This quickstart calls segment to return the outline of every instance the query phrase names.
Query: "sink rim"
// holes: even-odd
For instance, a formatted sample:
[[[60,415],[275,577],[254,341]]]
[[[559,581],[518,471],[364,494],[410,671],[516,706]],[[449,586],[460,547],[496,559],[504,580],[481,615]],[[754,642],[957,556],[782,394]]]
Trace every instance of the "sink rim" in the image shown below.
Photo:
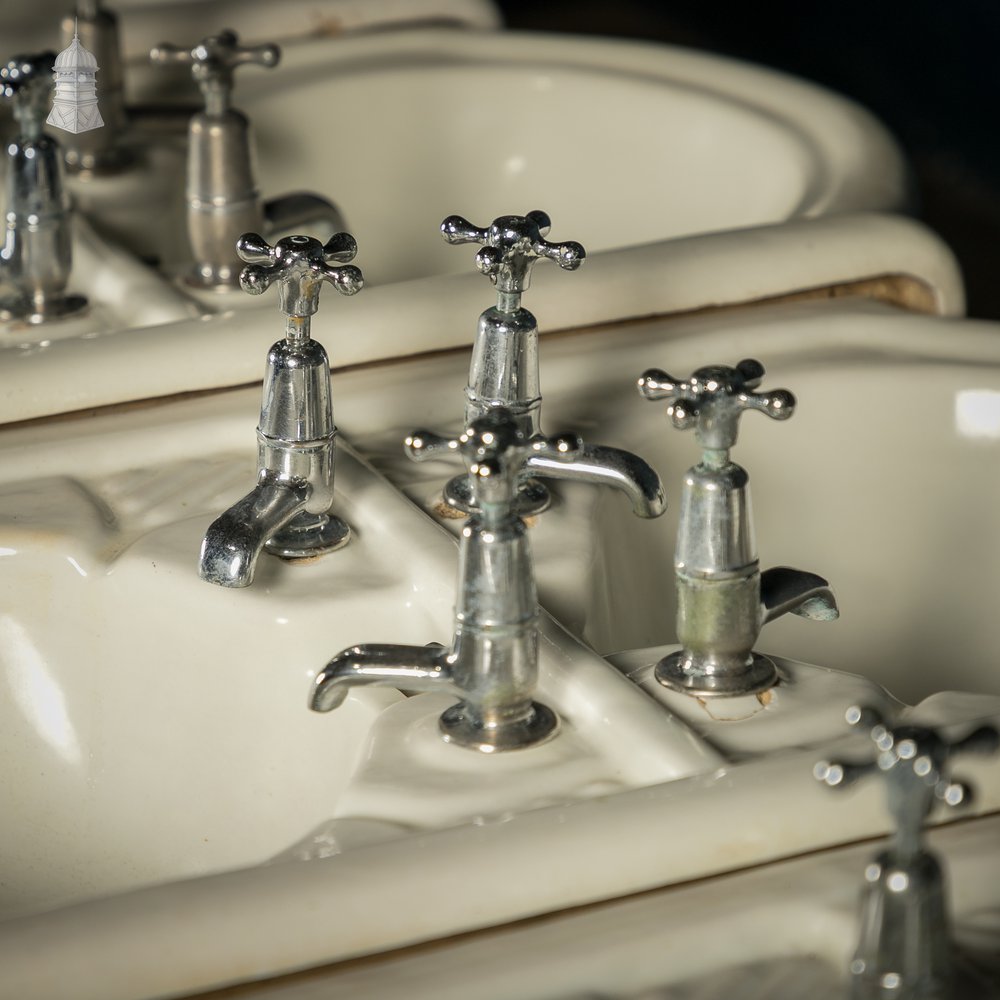
[[[552,266],[534,269],[529,307],[539,317],[540,333],[596,327],[625,320],[751,303],[898,275],[922,291],[923,301],[908,307],[952,317],[964,313],[963,285],[957,262],[949,248],[920,222],[876,212],[823,217],[667,241],[594,254],[587,261],[582,279],[570,280]],[[92,340],[68,339],[53,342],[45,351],[0,350],[7,376],[0,402],[0,425],[144,400],[260,384],[267,349],[284,331],[278,309],[238,309],[135,331],[116,331]],[[466,273],[377,286],[347,300],[334,302],[314,320],[313,333],[330,355],[335,393],[340,370],[373,362],[403,360],[408,356],[470,346],[477,317],[493,300],[490,287],[478,273]],[[363,268],[363,243],[356,262]]]

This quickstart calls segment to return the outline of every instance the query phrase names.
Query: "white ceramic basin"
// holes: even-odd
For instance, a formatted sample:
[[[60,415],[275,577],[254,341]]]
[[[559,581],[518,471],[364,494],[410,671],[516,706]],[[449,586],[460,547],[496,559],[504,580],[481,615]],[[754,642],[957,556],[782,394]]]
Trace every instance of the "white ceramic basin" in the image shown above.
[[[591,252],[832,212],[902,205],[898,158],[886,136],[861,111],[815,88],[709,55],[660,46],[516,34],[419,32],[378,39],[353,39],[340,46],[302,46],[288,52],[283,70],[247,78],[239,99],[255,125],[261,188],[267,193],[315,189],[336,201],[364,250],[372,283],[470,270],[470,253],[446,246],[436,231],[442,219],[457,212],[484,226],[496,216],[542,208],[553,218],[552,239],[578,239]]]
[[[454,1000],[467,996],[473,982],[478,996],[500,999],[516,995],[548,1000],[613,996],[625,1000],[717,1000],[727,996],[748,1000],[836,1000],[847,995],[849,962],[859,931],[857,904],[865,865],[875,850],[870,844],[766,866],[755,871],[721,877],[533,921],[527,926],[502,928],[370,962],[291,979],[260,995],[271,1000],[308,1000],[321,995],[362,995],[379,1000],[403,995]],[[995,943],[1000,926],[1000,898],[984,874],[997,868],[995,841],[999,829],[996,817],[933,834],[931,844],[947,861],[954,922],[963,997],[995,997],[1000,979]]]
[[[1000,571],[1000,525],[992,512],[1000,465],[1000,354],[995,327],[909,322],[895,315],[866,315],[856,315],[796,317],[793,310],[752,319],[733,334],[703,328],[687,350],[674,343],[646,352],[654,366],[685,375],[726,349],[765,360],[767,387],[788,386],[800,400],[794,417],[783,426],[750,413],[732,456],[750,471],[761,566],[790,565],[820,573],[832,583],[843,617],[828,627],[789,616],[764,627],[760,649],[869,677],[909,704],[943,689],[1000,693],[996,656],[1000,631],[993,609],[992,582]],[[617,518],[602,568],[612,580],[630,580],[635,617],[608,615],[604,621],[589,620],[583,633],[603,652],[673,639],[672,555],[674,546],[673,518],[653,535]],[[662,407],[643,402],[629,413],[606,396],[604,435],[646,457],[676,491],[685,469],[699,458],[695,441],[671,428]]]
[[[2,825],[5,844],[0,911],[5,915],[143,884],[268,859],[331,814],[372,721],[398,693],[365,692],[331,723],[303,710],[307,679],[335,641],[323,625],[331,591],[308,570],[292,572],[270,559],[255,590],[237,594],[200,584],[192,572],[207,509],[253,482],[253,466],[224,451],[198,466],[179,460],[152,467],[141,451],[114,468],[63,467],[59,472],[5,483],[0,500],[5,574],[0,649],[4,679],[2,757],[17,768],[7,772],[8,807]],[[387,561],[359,541],[340,568],[345,612],[360,625],[381,599],[395,606],[398,633],[423,642],[434,633],[434,582],[424,561]],[[156,431],[126,435],[133,445],[149,445]],[[243,646],[247,617],[256,623],[251,646]],[[425,594],[419,607],[407,599],[415,589]],[[244,783],[230,780],[237,770],[254,776]],[[289,591],[288,604],[273,598],[276,589]],[[344,480],[358,474],[346,458]]]
[[[496,762],[440,743],[435,719],[454,699],[427,695],[408,699],[391,689],[365,689],[329,717],[306,711],[310,680],[334,653],[361,641],[419,644],[451,640],[457,554],[453,541],[346,449],[338,460],[339,511],[355,529],[356,539],[337,557],[299,566],[263,556],[253,588],[233,591],[203,584],[194,572],[201,538],[211,519],[250,489],[254,481],[256,391],[101,418],[66,428],[41,425],[8,435],[0,494],[0,546],[4,567],[0,605],[0,751],[8,804],[3,813],[0,915],[9,916],[152,883],[264,862],[280,854],[328,854],[358,843],[666,780],[714,766],[720,758],[593,655],[549,623],[543,660],[543,695],[563,716],[563,736],[534,751]]]
[[[937,238],[909,219],[862,213],[701,236],[592,255],[580,273],[568,274],[545,262],[535,269],[528,301],[544,332],[583,328],[630,319],[789,296],[825,298],[855,289],[922,312],[960,315],[964,304],[961,280],[953,257]],[[0,422],[10,422],[132,401],[260,382],[266,350],[285,330],[274,292],[249,309],[245,294],[218,314],[144,329],[141,338],[128,329],[106,331],[97,338],[68,337],[52,341],[45,351],[23,351],[16,344],[0,345],[0,355],[12,376],[0,397]],[[313,322],[313,335],[325,345],[335,369],[351,369],[367,363],[471,345],[478,316],[495,298],[485,277],[473,272],[370,287],[349,300],[327,293]],[[462,386],[467,378],[467,357],[451,368],[436,419],[452,427],[462,420]],[[404,424],[419,418],[425,408],[410,395],[407,409],[392,407]],[[381,415],[374,414],[356,429],[363,434],[380,433],[386,426]]]
[[[904,172],[898,149],[867,113],[820,88],[707,54],[656,45],[498,32],[413,29],[293,42],[284,46],[281,65],[271,73],[252,68],[240,73],[234,102],[250,116],[256,141],[258,185],[265,199],[300,190],[320,193],[337,203],[362,249],[368,280],[376,284],[471,269],[470,255],[446,246],[436,231],[443,218],[459,212],[483,226],[497,216],[543,208],[553,219],[552,239],[579,239],[591,252],[840,212],[904,207]],[[140,192],[183,190],[175,165],[157,164],[140,154],[137,168],[117,179],[87,178],[75,185],[77,197],[98,222],[106,214],[137,252],[177,270],[183,212],[173,212],[155,227],[144,226]],[[132,88],[147,101],[199,101],[193,84],[178,72],[130,65]],[[121,217],[121,203],[134,203],[132,223]],[[142,138],[152,146],[173,142],[154,133]]]
[[[853,700],[892,704],[871,680],[802,667],[764,712],[739,720],[693,709],[685,722],[543,617],[540,695],[564,720],[559,738],[525,754],[487,757],[440,744],[434,721],[448,699],[367,689],[328,717],[311,715],[304,705],[310,679],[333,653],[353,643],[449,640],[454,592],[454,541],[348,449],[338,470],[339,507],[359,536],[346,551],[301,567],[266,559],[251,591],[227,592],[200,583],[193,568],[199,540],[210,519],[252,483],[257,389],[7,429],[1,436],[0,539],[6,567],[0,624],[2,756],[11,808],[4,811],[3,923],[0,927],[0,982],[18,997],[45,996],[55,978],[71,977],[103,999],[187,992],[247,976],[263,975],[372,952],[782,858],[878,833],[886,827],[879,788],[859,793],[851,809],[813,785],[810,763],[842,742],[839,706]],[[777,377],[834,348],[881,355],[989,357],[983,335],[904,316],[874,305],[829,303],[747,310],[734,334],[703,317],[551,339],[543,347],[548,427],[572,425],[613,444],[657,441],[662,415],[630,393],[631,368],[700,353],[690,364],[736,350],[786,360]],[[622,498],[575,488],[532,531],[543,601],[587,638],[610,634],[619,608],[626,630],[648,623],[669,632],[669,593],[653,593],[643,551],[662,557],[665,523],[633,521]],[[405,429],[453,413],[453,379],[468,359],[460,354],[371,367],[335,376],[338,423],[391,475],[434,467],[398,465],[388,458]],[[973,698],[945,701],[936,718],[956,722],[996,712],[996,702]],[[1000,788],[987,764],[972,769],[982,811],[998,807]],[[330,909],[353,913],[350,928],[329,936]],[[465,891],[440,893],[443,864]],[[820,570],[801,536],[795,561]],[[406,488],[423,500],[428,480],[410,479]],[[732,826],[733,814],[753,815],[753,824]],[[77,963],[107,970],[89,978]],[[188,960],[209,941],[205,962]],[[161,962],[164,942],[179,961]]]
[[[543,209],[553,217],[552,239],[578,239],[589,251],[585,271],[568,275],[549,265],[537,268],[527,303],[546,331],[860,285],[911,308],[954,315],[964,309],[961,281],[951,252],[918,224],[878,213],[904,205],[904,172],[897,148],[878,124],[856,106],[809,84],[713,56],[657,45],[439,28],[374,32],[291,40],[273,73],[251,67],[241,73],[235,99],[255,124],[261,194],[267,199],[305,188],[338,202],[360,246],[358,257],[369,287],[352,303],[325,303],[316,328],[337,367],[468,344],[492,292],[472,264],[472,248],[446,247],[437,229],[444,216],[460,212],[481,225],[498,215]],[[96,343],[57,330],[44,353],[0,350],[18,377],[0,400],[0,421],[19,420],[133,400],[248,383],[260,378],[262,354],[282,329],[271,295],[253,300],[236,291],[199,296],[199,307],[210,315],[131,339],[127,321],[102,324]],[[74,178],[77,209],[143,259],[158,260],[173,278],[188,269],[183,203],[183,125],[173,119],[157,124],[145,115],[126,139],[135,166],[119,175]],[[187,106],[198,99],[193,84],[140,61],[131,47],[127,72],[132,100]],[[146,294],[124,297],[133,325],[145,328]],[[471,3],[471,23],[484,24],[482,4]]]
[[[361,6],[352,0],[285,0],[279,10],[268,0],[214,0],[210,5],[197,0],[117,0],[112,10],[118,15],[122,55],[127,63],[146,62],[150,49],[165,40],[195,42],[191,26],[202,37],[236,25],[245,44],[327,35],[333,37],[354,31],[375,30],[422,23],[459,25],[487,29],[501,26],[498,10],[490,0],[369,0]],[[17,4],[4,11],[5,52],[30,52],[56,47],[54,33],[68,9],[62,0],[37,0],[31,5]],[[129,77],[125,85],[131,91],[133,82]],[[139,93],[128,94],[138,100]]]

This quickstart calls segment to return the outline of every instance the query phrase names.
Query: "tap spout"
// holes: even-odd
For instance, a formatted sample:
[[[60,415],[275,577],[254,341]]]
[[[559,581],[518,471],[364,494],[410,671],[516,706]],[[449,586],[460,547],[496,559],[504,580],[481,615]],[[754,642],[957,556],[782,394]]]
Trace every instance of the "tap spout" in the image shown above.
[[[644,460],[629,452],[616,448],[594,445],[584,445],[572,458],[535,454],[526,461],[524,468],[549,478],[603,484],[619,489],[628,496],[634,514],[643,518],[658,518],[666,509],[666,498],[659,476]]]
[[[247,587],[252,583],[257,560],[266,542],[290,522],[306,506],[313,489],[306,481],[295,479],[281,479],[264,472],[253,491],[232,506],[211,524],[202,542],[199,564],[199,576],[205,581],[229,588]]]
[[[369,685],[391,686],[420,691],[439,690],[458,694],[452,675],[452,654],[448,649],[436,644],[428,646],[410,646],[386,644],[368,644],[354,646],[342,651],[330,660],[317,676],[310,693],[309,707],[316,712],[329,712],[342,704],[350,687]]]
[[[264,216],[269,234],[281,233],[313,225],[325,225],[329,230],[329,235],[347,231],[347,225],[339,208],[322,196],[308,192],[296,192],[272,199],[264,203]]]
[[[836,620],[839,616],[838,605],[827,580],[816,574],[787,567],[775,567],[761,572],[760,587],[762,625],[790,612],[810,620],[821,621]]]

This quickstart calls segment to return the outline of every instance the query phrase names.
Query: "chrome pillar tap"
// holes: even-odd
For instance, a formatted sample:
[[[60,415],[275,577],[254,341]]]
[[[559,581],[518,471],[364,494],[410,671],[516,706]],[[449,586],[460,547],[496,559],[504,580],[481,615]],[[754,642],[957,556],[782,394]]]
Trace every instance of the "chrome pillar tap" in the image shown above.
[[[683,649],[662,659],[654,674],[663,685],[699,696],[752,694],[768,689],[778,680],[774,662],[752,650],[763,624],[787,612],[820,621],[836,618],[839,612],[826,580],[814,574],[783,567],[760,572],[752,526],[748,472],[730,460],[730,450],[736,443],[740,415],[752,408],[780,421],[791,416],[796,400],[786,389],[754,394],[765,372],[758,361],[743,360],[735,368],[720,366],[703,367],[683,382],[657,369],[649,369],[638,381],[639,392],[648,400],[669,400],[668,414],[676,429],[694,428],[702,450],[702,461],[687,471],[682,496],[674,566],[678,591],[677,634]]]
[[[222,289],[236,286],[242,263],[233,250],[241,233],[262,231],[269,235],[294,227],[325,222],[334,232],[343,228],[343,220],[335,207],[321,196],[300,192],[262,203],[253,173],[249,121],[244,114],[230,106],[234,70],[241,65],[254,64],[272,68],[279,63],[280,51],[277,45],[239,46],[236,33],[228,30],[204,39],[190,50],[163,43],[149,53],[153,63],[188,63],[205,101],[205,109],[190,119],[186,190],[189,238],[196,265],[190,282],[200,287]]]
[[[887,805],[896,827],[888,847],[878,853],[865,869],[860,940],[850,965],[852,1000],[885,1000],[888,996],[917,1000],[944,1000],[969,995],[955,991],[956,986],[944,876],[939,859],[923,844],[922,824],[938,802],[954,807],[969,799],[969,787],[944,776],[950,756],[960,752],[995,753],[1000,745],[997,729],[989,725],[980,727],[962,739],[949,744],[933,729],[910,725],[890,728],[874,708],[853,706],[846,712],[847,723],[867,732],[878,751],[875,760],[864,764],[822,761],[814,767],[815,778],[833,788],[846,788],[867,774],[881,774],[886,780]]]
[[[269,350],[258,429],[258,483],[254,490],[213,522],[203,540],[198,571],[202,579],[225,587],[246,587],[252,582],[257,560],[262,549],[287,559],[311,557],[338,549],[348,542],[351,529],[339,518],[329,513],[333,500],[336,428],[332,411],[329,365],[325,349],[310,336],[311,316],[316,313],[323,281],[331,283],[342,295],[353,295],[364,286],[360,269],[347,263],[356,256],[355,238],[341,232],[324,244],[306,235],[283,238],[273,248],[257,234],[245,234],[238,242],[239,256],[248,263],[241,275],[241,285],[249,294],[261,294],[276,280],[279,284],[279,307],[286,317],[286,336]]]
[[[582,446],[576,436],[527,437],[514,414],[498,406],[473,421],[457,445],[476,484],[478,508],[463,528],[460,546],[455,632],[451,647],[376,645],[353,646],[336,655],[317,676],[310,695],[310,708],[323,712],[339,707],[351,686],[386,685],[421,691],[444,691],[462,699],[441,716],[440,727],[444,740],[489,753],[532,746],[550,737],[559,725],[554,711],[532,699],[537,681],[537,598],[526,526],[516,512],[516,497],[523,470],[546,476],[560,461],[572,462]]]
[[[6,286],[0,304],[0,317],[39,323],[75,312],[87,306],[85,297],[65,293],[72,266],[71,217],[69,198],[64,186],[61,150],[57,141],[42,132],[53,84],[54,53],[48,52],[37,55],[16,57],[0,68],[0,94],[11,100],[19,134],[5,146],[5,196],[6,228],[4,245],[0,253],[0,285]]]
[[[541,434],[540,422],[541,398],[538,356],[538,333],[536,317],[521,305],[521,296],[529,286],[532,266],[542,258],[552,260],[565,270],[576,270],[586,257],[584,248],[577,242],[551,243],[545,239],[552,222],[542,211],[532,211],[526,216],[506,216],[495,219],[491,225],[480,229],[459,216],[449,216],[440,227],[449,244],[477,243],[483,245],[474,258],[477,268],[491,279],[497,289],[498,303],[480,315],[466,390],[465,427],[499,407],[506,409],[522,434],[529,439]],[[657,474],[637,456],[617,449],[585,444],[570,464],[556,463],[547,472],[554,478],[600,481],[620,488],[630,496],[636,515],[655,518],[665,510],[665,498]],[[420,462],[456,451],[457,440],[424,431],[407,445],[410,458]],[[536,479],[523,477],[515,500],[518,513],[526,515],[543,511],[550,501],[548,489]],[[444,498],[449,505],[466,512],[477,509],[474,477],[462,475],[451,480],[444,489]]]

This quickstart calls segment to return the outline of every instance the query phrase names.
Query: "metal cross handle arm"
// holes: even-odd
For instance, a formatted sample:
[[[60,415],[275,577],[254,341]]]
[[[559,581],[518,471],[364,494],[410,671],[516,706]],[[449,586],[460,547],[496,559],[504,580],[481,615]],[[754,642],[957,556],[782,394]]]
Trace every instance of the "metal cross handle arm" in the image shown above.
[[[571,462],[585,446],[576,434],[564,434],[548,437],[539,435],[528,439],[505,407],[497,407],[474,421],[459,438],[448,438],[423,430],[414,431],[405,440],[405,451],[412,460],[422,461],[448,454],[461,454],[476,485],[476,494],[480,501],[488,503],[511,503],[517,492],[518,478],[524,470],[543,476],[550,470],[546,466],[535,468],[532,459],[544,458]]]
[[[648,401],[669,400],[668,415],[675,427],[681,430],[695,428],[699,441],[706,450],[727,451],[737,442],[739,417],[747,410],[756,409],[775,419],[785,420],[794,412],[795,398],[789,390],[779,389],[766,393],[755,393],[766,371],[761,363],[751,358],[739,362],[735,368],[723,365],[714,365],[697,369],[687,380],[679,380],[659,369],[649,369],[638,379],[638,391]]]
[[[549,216],[541,211],[532,211],[526,216],[513,215],[498,217],[487,227],[477,227],[459,215],[448,216],[441,225],[441,231],[448,244],[479,243],[482,247],[475,256],[476,267],[492,280],[501,294],[520,295],[529,285],[531,266],[539,259],[550,259],[566,270],[576,270],[587,256],[583,246],[576,242],[553,243],[544,239],[552,225]]]
[[[249,294],[261,294],[275,282],[279,282],[280,309],[289,318],[301,318],[313,315],[318,309],[320,291],[324,282],[331,283],[342,295],[352,295],[361,290],[365,281],[359,268],[348,263],[358,253],[355,238],[347,233],[334,234],[325,245],[313,237],[297,235],[282,238],[273,246],[257,233],[246,233],[237,241],[238,255],[247,265],[240,274],[240,286]]]
[[[510,413],[505,408],[499,407],[474,421],[459,439],[458,447],[476,484],[475,493],[481,504],[512,504],[517,494],[519,478],[522,472],[528,470],[534,471],[532,459],[541,455],[559,461],[570,461],[583,449],[583,443],[575,434],[563,434],[552,437],[536,436],[530,439],[525,436]],[[544,476],[546,469],[537,470]]]
[[[272,43],[253,46],[241,46],[234,31],[227,29],[215,35],[208,36],[190,49],[164,42],[150,50],[150,61],[161,64],[179,63],[190,65],[193,78],[202,90],[211,113],[220,114],[226,110],[233,83],[233,72],[239,66],[253,64],[271,68],[275,67],[280,59],[280,48]]]
[[[951,780],[947,775],[949,759],[957,753],[994,754],[1000,747],[1000,735],[992,725],[981,726],[960,739],[949,742],[935,729],[914,725],[889,725],[878,710],[872,707],[852,706],[846,711],[846,721],[852,726],[867,732],[877,751],[875,758],[867,762],[819,761],[813,770],[816,779],[833,788],[848,787],[869,774],[881,774],[886,778],[888,806],[897,826],[897,838],[910,849],[915,849],[923,822],[938,801],[954,807],[968,801],[972,792],[966,783]]]

